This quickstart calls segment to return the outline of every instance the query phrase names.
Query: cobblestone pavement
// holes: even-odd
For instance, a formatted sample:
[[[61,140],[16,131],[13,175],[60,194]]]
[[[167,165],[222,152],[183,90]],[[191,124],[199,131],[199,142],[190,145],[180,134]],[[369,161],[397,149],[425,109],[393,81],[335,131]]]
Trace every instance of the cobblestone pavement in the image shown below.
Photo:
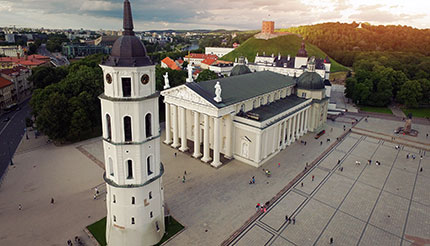
[[[411,147],[396,149],[392,143],[370,137],[351,133],[328,154],[311,170],[278,200],[266,213],[262,213],[254,222],[233,241],[230,245],[329,245],[332,237],[334,245],[424,245],[430,241],[430,159],[425,152]],[[295,218],[295,224],[286,221],[285,215]],[[415,160],[411,158],[406,158],[407,153],[413,153],[418,156]],[[371,165],[366,164],[368,159],[372,160]],[[377,160],[382,165],[374,165]],[[356,160],[362,164],[357,165]]]

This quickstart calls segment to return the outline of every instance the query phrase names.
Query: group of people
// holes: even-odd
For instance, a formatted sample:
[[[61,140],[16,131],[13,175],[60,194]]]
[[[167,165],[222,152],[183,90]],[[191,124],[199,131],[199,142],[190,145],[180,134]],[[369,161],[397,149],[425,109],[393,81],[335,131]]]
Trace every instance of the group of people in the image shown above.
[[[415,160],[416,156],[414,154],[408,153],[406,156],[407,159],[411,158],[410,157]],[[421,155],[421,160],[423,158]]]
[[[291,224],[295,224],[296,220],[295,221],[295,217],[288,217],[288,214],[287,216],[286,214],[285,219],[288,224],[293,223]]]
[[[78,236],[75,236],[74,241],[76,244],[77,245],[81,246],[84,245],[84,244]],[[68,246],[72,246],[73,244],[72,240],[68,240],[67,243]]]
[[[266,175],[267,177],[271,177],[271,173],[270,170],[266,169],[263,169],[263,171]]]
[[[249,184],[255,184],[255,176],[252,176],[249,182]]]

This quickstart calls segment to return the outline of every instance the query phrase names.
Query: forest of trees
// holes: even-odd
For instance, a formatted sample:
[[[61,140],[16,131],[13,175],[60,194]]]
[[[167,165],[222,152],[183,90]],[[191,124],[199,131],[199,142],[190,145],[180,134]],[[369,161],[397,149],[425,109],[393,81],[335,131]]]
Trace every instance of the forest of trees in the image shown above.
[[[328,23],[290,28],[285,31],[299,34],[304,38],[324,51],[337,61],[346,66],[353,67],[355,75],[346,81],[346,96],[361,105],[378,106],[385,106],[394,101],[404,104],[408,107],[430,106],[430,29],[420,29],[404,26],[378,26],[362,23],[361,28],[355,22],[350,24],[342,23]]]

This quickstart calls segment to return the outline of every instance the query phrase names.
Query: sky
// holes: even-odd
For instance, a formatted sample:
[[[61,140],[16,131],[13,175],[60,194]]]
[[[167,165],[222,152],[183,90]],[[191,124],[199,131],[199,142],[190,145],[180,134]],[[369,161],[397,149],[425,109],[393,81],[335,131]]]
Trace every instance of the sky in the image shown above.
[[[287,28],[292,26],[307,25],[326,22],[368,22],[375,25],[384,25],[391,24],[412,26],[418,28],[430,28],[430,1],[425,0],[295,0],[155,0],[130,0],[132,6],[135,30],[140,31],[150,30],[181,29],[218,29],[253,30],[260,29],[262,20],[275,20],[275,28]],[[0,27],[10,27],[14,25],[18,27],[73,29],[110,30],[120,30],[122,26],[122,16],[123,0],[0,0]]]

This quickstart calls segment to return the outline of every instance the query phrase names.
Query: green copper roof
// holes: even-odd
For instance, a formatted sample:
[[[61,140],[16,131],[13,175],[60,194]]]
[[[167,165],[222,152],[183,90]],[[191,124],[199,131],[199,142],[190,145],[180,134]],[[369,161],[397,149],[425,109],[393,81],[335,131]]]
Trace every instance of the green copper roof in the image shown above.
[[[236,67],[235,65],[231,71],[230,76],[234,76],[241,75],[249,73],[251,73],[251,70],[245,65],[236,65]]]
[[[185,85],[197,93],[215,106],[219,108],[225,107],[231,105],[277,90],[290,86],[295,85],[295,80],[291,77],[268,71],[264,71],[262,72],[258,72],[235,76],[228,77],[220,79],[198,82],[186,83]],[[222,96],[222,102],[218,103],[214,101],[215,93],[214,85],[219,81],[222,89],[221,98]]]
[[[323,79],[318,73],[314,72],[305,72],[301,75],[300,75],[297,81],[297,85],[299,89],[316,90],[324,89],[325,87]]]

